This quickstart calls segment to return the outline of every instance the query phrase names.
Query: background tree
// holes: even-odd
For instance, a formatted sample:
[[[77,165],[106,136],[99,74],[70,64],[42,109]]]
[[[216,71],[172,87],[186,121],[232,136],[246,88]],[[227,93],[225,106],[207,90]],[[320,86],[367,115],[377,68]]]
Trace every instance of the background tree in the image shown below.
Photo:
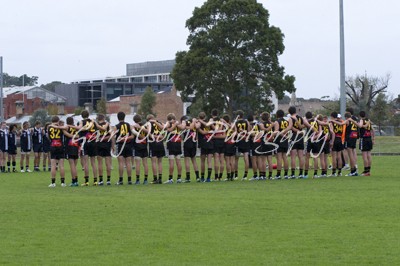
[[[17,86],[24,86],[22,85],[28,86],[32,86],[37,85],[38,81],[38,77],[36,76],[34,76],[30,77],[25,74],[21,76],[17,77],[18,76],[10,76],[9,74],[5,73],[3,73],[3,85],[4,87]]]
[[[153,114],[155,115],[152,110],[156,103],[156,96],[152,88],[153,87],[148,86],[142,96],[141,101],[139,108],[138,113],[139,114],[145,119],[148,114]]]
[[[379,77],[367,76],[366,74],[363,76],[357,75],[354,77],[348,77],[346,83],[346,94],[351,100],[357,112],[363,110],[370,114],[371,108],[376,97],[381,93],[385,93],[389,83],[391,77],[389,73],[384,77]]]
[[[58,85],[63,84],[62,82],[58,81],[53,81],[51,82],[46,84],[42,84],[40,87],[52,92],[55,92],[55,87]]]
[[[254,111],[271,109],[269,99],[273,90],[280,99],[284,96],[284,91],[291,92],[295,90],[294,83],[295,77],[286,75],[283,67],[279,65],[279,56],[284,52],[283,35],[279,28],[269,25],[269,12],[255,0],[209,0],[201,7],[195,9],[191,18],[187,20],[186,25],[190,33],[187,39],[190,51],[181,51],[176,54],[176,64],[172,72],[172,77],[177,88],[181,93],[183,100],[186,101],[194,96],[195,101],[200,95],[211,108],[221,107],[231,115],[234,109],[241,108]]]
[[[96,109],[97,113],[103,114],[105,115],[107,114],[106,99],[102,97],[101,99],[97,100]]]
[[[379,134],[382,135],[382,130],[381,128],[383,124],[384,126],[386,122],[390,116],[390,107],[389,103],[388,98],[384,93],[379,93],[376,99],[371,112],[370,117],[373,123],[377,125]]]
[[[39,109],[34,112],[29,120],[29,124],[30,122],[31,126],[34,126],[36,121],[40,121],[44,126],[47,122],[51,122],[51,118],[48,113],[47,110],[43,109]]]
[[[81,113],[84,109],[85,108],[78,106],[80,107],[76,107],[74,111],[74,115],[81,115]]]

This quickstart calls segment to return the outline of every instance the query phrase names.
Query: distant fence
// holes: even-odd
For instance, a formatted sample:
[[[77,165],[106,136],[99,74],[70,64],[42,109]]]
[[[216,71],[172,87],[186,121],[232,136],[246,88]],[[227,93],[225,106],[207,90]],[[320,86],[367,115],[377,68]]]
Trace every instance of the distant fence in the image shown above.
[[[373,126],[374,130],[376,136],[400,136],[400,127],[388,126],[381,126],[379,130],[379,127],[375,125]]]

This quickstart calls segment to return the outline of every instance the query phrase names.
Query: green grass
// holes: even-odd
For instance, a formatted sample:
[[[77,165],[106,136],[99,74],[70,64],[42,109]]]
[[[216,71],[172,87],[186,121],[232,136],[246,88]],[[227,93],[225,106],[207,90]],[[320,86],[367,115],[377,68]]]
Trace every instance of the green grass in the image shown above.
[[[321,179],[244,182],[222,182],[163,185],[60,188],[58,179],[56,189],[49,189],[49,172],[33,173],[0,174],[0,265],[119,265],[123,264],[148,265],[318,265],[345,264],[400,265],[400,180],[398,176],[398,157],[374,157],[372,177],[342,177]],[[114,166],[113,183],[118,179]]]

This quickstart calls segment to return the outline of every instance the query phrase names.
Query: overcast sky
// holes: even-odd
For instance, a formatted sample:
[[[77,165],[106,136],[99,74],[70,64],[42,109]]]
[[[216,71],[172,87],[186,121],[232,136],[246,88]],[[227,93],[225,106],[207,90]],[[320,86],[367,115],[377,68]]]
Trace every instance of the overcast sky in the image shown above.
[[[125,75],[127,63],[172,59],[178,50],[187,50],[186,41],[188,34],[185,23],[196,6],[200,7],[204,0],[70,0],[0,0],[0,53],[4,62],[3,71],[18,76],[23,74],[39,76],[39,84],[47,83],[55,80],[68,83],[75,80]],[[287,73],[296,76],[297,96],[306,98],[327,96],[338,97],[339,90],[339,0],[264,0],[259,2],[270,11],[270,24],[280,27],[285,36],[284,42],[286,49],[280,60]],[[400,93],[400,28],[400,0],[345,0],[346,75],[367,74],[381,76],[391,73],[392,77],[389,88],[390,93],[396,96]]]

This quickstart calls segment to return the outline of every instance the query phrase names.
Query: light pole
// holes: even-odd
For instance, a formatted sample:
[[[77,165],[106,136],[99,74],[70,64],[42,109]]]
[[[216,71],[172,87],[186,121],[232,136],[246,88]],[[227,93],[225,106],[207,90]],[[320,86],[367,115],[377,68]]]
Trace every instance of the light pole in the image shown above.
[[[343,0],[339,0],[340,12],[340,112],[343,117],[345,112],[346,106],[346,98],[345,79],[345,53],[344,32],[344,15],[343,4]]]

